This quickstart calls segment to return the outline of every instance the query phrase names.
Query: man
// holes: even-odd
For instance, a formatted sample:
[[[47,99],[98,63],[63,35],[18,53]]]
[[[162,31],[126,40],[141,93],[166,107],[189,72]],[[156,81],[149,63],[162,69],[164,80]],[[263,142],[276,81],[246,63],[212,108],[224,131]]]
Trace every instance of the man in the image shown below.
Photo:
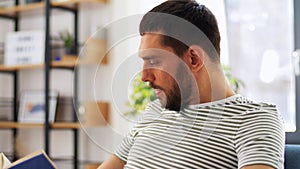
[[[242,96],[234,93],[226,81],[220,63],[220,37],[216,19],[212,13],[204,6],[192,0],[167,1],[154,8],[144,16],[140,24],[141,43],[140,48],[140,56],[144,61],[142,80],[149,83],[151,87],[155,89],[158,100],[150,103],[143,117],[124,139],[120,146],[112,156],[98,168],[100,169],[133,168],[213,168],[269,169],[283,168],[284,134],[281,118],[275,106],[267,103],[258,103]]]

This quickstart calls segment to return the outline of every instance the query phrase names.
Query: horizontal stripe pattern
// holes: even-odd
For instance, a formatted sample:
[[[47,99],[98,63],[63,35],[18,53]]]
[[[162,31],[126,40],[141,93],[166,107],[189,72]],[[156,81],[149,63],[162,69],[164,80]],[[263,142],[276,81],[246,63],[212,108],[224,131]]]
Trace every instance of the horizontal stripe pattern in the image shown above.
[[[196,169],[203,168],[228,169],[241,168],[244,166],[256,164],[263,164],[271,166],[275,168],[283,168],[284,134],[282,119],[275,106],[271,104],[263,103],[256,103],[249,99],[238,95],[229,98],[215,102],[190,106],[180,112],[170,111],[161,108],[158,100],[150,103],[142,117],[139,121],[123,140],[119,147],[115,153],[119,158],[126,162],[125,169],[131,169],[136,168],[140,169],[145,168],[181,168]]]

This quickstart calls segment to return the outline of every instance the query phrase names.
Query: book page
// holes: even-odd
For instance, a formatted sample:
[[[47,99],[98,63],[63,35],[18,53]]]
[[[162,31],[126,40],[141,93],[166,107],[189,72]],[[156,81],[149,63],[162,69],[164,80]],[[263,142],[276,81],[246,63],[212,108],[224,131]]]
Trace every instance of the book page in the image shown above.
[[[4,167],[8,166],[10,163],[11,165],[11,163],[3,153],[0,153],[0,169],[4,169]]]

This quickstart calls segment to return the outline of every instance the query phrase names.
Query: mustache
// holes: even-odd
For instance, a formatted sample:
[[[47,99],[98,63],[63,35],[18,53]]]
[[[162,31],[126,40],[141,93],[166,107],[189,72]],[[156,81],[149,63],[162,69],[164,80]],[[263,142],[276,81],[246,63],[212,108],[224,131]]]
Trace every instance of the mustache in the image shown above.
[[[151,88],[156,89],[164,90],[162,87],[150,82],[149,85]]]

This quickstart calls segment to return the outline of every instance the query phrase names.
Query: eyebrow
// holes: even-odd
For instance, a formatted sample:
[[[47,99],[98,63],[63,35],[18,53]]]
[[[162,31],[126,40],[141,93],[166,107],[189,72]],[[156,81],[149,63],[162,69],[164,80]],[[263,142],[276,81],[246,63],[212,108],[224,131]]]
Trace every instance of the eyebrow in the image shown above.
[[[158,56],[152,55],[147,55],[145,56],[139,56],[144,60],[149,60],[158,58]]]

